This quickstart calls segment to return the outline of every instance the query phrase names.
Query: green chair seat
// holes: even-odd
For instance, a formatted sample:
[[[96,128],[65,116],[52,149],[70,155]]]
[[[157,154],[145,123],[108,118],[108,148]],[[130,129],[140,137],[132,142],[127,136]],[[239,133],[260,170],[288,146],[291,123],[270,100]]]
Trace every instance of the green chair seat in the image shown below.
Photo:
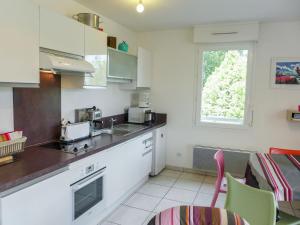
[[[242,184],[234,179],[229,173],[226,173],[227,180],[228,184],[228,189],[227,196],[225,204],[225,208],[233,212],[238,213],[242,217],[246,219],[251,225],[300,225],[300,219],[280,211],[280,221],[276,223],[276,203],[275,198],[273,193],[265,190],[258,189]]]

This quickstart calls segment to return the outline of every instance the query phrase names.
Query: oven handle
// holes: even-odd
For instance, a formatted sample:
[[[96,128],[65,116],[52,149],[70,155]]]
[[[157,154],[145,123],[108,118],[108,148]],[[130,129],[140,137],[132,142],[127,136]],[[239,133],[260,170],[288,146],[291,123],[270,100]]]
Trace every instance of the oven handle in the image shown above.
[[[72,185],[71,186],[73,191],[76,191],[82,188],[92,182],[98,179],[103,176],[104,170],[105,172],[106,167],[105,167],[91,175],[76,183]]]

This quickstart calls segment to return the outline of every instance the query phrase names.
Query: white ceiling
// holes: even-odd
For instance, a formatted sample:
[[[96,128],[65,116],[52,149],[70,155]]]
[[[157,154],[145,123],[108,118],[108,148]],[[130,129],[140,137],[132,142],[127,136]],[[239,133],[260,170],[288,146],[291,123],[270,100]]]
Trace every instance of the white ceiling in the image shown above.
[[[275,21],[300,19],[300,0],[143,0],[145,6],[145,10],[143,14],[138,14],[135,10],[138,0],[75,0],[78,2],[97,12],[114,20],[117,22],[137,31],[147,31],[161,29],[188,27],[199,24],[220,22],[247,21]]]

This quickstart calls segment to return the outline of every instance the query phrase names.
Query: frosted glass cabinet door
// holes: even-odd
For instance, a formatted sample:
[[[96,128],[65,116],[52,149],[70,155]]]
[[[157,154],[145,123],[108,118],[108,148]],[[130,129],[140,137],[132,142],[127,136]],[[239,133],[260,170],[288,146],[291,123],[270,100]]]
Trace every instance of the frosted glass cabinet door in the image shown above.
[[[1,2],[0,11],[0,25],[1,29],[0,42],[0,66],[1,70],[0,77],[0,82],[9,83],[39,84],[39,7],[29,0],[6,0]]]
[[[116,50],[110,49],[108,49],[108,61],[109,59],[108,76],[109,78],[122,79],[136,80],[137,74],[137,58],[136,56],[121,52]]]
[[[91,87],[103,87],[107,86],[107,34],[90,27],[86,26],[85,27],[85,59],[93,65],[95,69],[94,77],[85,77],[84,86]]]

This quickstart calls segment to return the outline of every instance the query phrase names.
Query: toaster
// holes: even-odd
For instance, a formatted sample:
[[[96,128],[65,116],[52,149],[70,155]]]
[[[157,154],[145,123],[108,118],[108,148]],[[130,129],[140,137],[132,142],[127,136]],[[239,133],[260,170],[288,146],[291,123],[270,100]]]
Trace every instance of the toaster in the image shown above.
[[[78,123],[69,123],[61,126],[61,140],[65,142],[71,142],[89,137],[90,133],[90,126],[89,122],[82,122]]]

